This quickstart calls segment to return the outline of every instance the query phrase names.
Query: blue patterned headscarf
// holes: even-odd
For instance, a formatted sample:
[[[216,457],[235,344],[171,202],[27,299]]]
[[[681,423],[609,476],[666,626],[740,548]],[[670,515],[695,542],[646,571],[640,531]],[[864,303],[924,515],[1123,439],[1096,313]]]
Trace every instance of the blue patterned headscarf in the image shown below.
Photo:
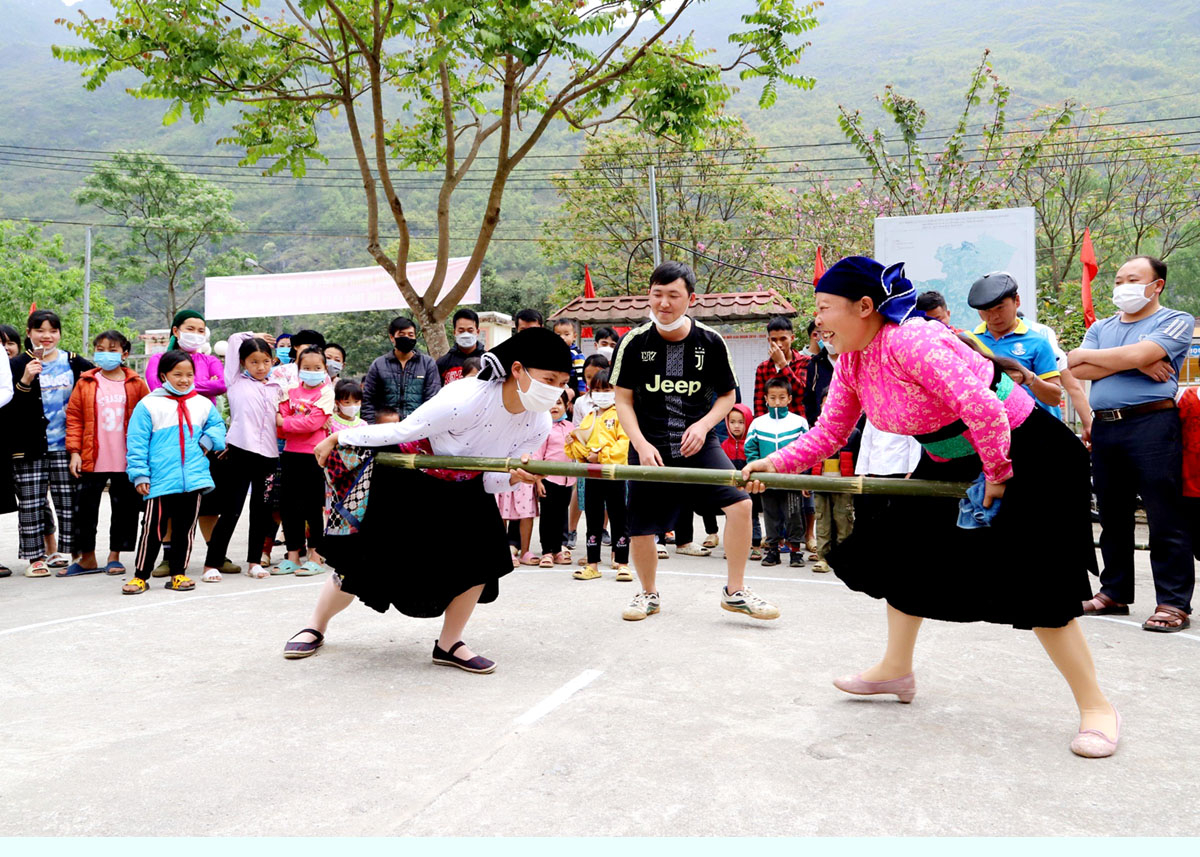
[[[814,292],[834,294],[852,300],[858,300],[864,297],[872,298],[876,310],[887,319],[898,324],[902,323],[911,316],[915,307],[917,294],[914,286],[904,275],[904,262],[898,262],[886,268],[876,260],[863,256],[850,256],[840,260],[823,273]]]

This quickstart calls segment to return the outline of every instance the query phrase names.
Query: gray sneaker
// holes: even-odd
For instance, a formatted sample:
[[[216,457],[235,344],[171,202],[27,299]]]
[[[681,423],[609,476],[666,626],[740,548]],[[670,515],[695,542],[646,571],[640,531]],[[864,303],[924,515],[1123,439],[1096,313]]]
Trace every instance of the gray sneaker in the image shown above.
[[[643,591],[637,594],[623,612],[622,618],[629,621],[639,621],[660,611],[660,598],[658,593],[648,593]]]
[[[743,613],[757,619],[769,620],[779,618],[780,612],[778,608],[755,594],[747,587],[730,594],[723,586],[722,593],[721,607],[727,611]]]

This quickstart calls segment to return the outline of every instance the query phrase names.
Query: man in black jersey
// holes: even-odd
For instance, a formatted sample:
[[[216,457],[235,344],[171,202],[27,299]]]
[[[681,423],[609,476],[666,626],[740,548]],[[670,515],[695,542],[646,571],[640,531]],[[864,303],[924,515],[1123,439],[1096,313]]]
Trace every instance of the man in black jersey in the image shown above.
[[[719,333],[687,317],[687,310],[695,301],[695,274],[682,262],[663,262],[650,277],[650,322],[629,331],[621,340],[613,359],[610,381],[616,389],[616,405],[620,422],[630,439],[629,463],[637,465],[733,470],[732,464],[721,448],[713,429],[722,422],[736,400],[736,385],[731,354]],[[751,545],[750,495],[731,486],[705,486],[633,481],[629,491],[629,526],[632,556],[642,589],[623,613],[623,619],[636,621],[660,611],[660,600],[656,585],[657,555],[655,534],[675,529],[679,514],[690,514],[693,506],[724,509],[726,517],[725,541],[728,578],[720,606],[761,619],[777,619],[780,610],[744,587],[744,569]]]

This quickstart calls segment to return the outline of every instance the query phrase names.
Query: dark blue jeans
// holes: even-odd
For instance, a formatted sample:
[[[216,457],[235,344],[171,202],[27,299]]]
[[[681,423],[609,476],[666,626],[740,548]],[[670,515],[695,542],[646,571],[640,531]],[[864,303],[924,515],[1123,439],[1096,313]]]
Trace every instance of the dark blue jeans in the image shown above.
[[[1101,592],[1118,603],[1129,604],[1134,602],[1134,545],[1136,496],[1141,496],[1148,518],[1151,560],[1157,603],[1190,611],[1195,579],[1191,537],[1182,504],[1182,441],[1178,410],[1163,410],[1115,422],[1095,421],[1092,431],[1093,476],[1102,527],[1101,544],[1102,559]]]

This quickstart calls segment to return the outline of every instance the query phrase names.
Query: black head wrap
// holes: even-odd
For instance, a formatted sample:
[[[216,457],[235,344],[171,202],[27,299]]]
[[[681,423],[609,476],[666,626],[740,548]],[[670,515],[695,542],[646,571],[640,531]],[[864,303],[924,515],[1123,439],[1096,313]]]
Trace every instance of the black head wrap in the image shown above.
[[[482,355],[482,369],[479,376],[482,380],[503,380],[510,374],[513,362],[519,362],[525,367],[570,374],[573,366],[573,357],[570,347],[556,334],[545,328],[534,327],[524,329]]]
[[[876,260],[861,256],[851,256],[839,260],[822,275],[814,289],[816,293],[830,293],[852,300],[871,297],[876,311],[891,321],[902,323],[910,316],[916,304],[916,292],[914,286],[904,275],[904,263],[896,263],[886,268]]]

